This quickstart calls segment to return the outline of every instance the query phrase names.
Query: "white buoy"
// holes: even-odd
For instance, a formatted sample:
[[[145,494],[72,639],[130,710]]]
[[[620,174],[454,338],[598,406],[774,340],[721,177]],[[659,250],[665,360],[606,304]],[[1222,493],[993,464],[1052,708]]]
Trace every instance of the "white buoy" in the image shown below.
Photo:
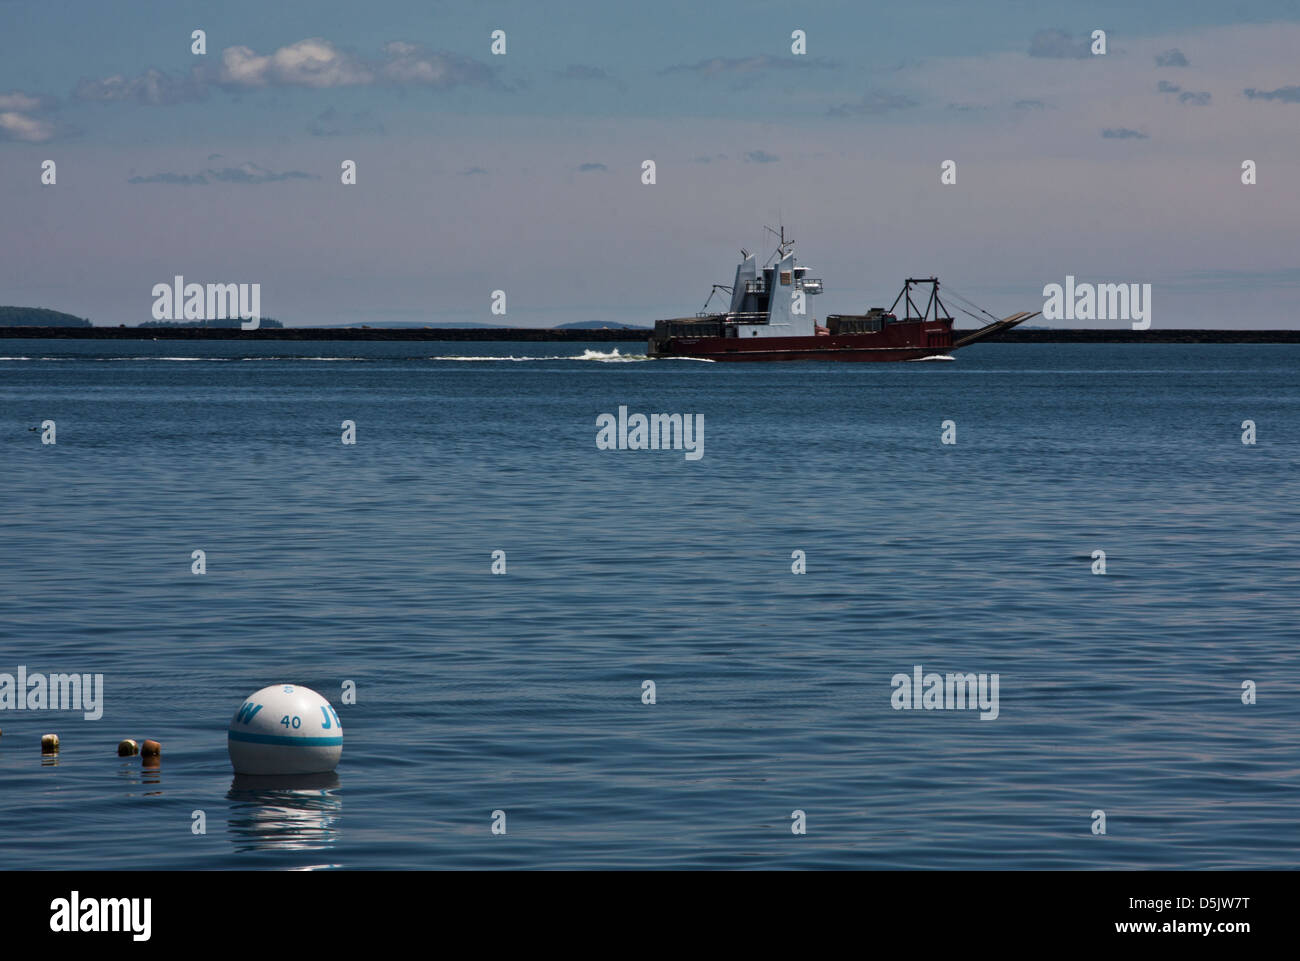
[[[294,685],[278,684],[263,688],[248,697],[233,717],[228,730],[228,749],[235,773],[247,775],[295,775],[333,772],[342,754],[343,732],[338,715],[326,699],[311,689]]]

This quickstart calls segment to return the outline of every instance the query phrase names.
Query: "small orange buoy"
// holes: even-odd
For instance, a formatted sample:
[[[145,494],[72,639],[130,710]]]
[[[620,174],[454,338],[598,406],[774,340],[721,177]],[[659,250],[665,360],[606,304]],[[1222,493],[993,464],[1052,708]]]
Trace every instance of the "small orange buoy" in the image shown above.
[[[118,757],[125,757],[133,756],[139,753],[140,748],[137,742],[132,739],[125,739],[118,744]]]
[[[161,751],[161,745],[158,741],[147,739],[143,743],[140,749],[142,756],[155,758],[160,757]]]
[[[46,734],[42,736],[41,743],[42,754],[56,754],[59,750],[60,741],[57,734]]]

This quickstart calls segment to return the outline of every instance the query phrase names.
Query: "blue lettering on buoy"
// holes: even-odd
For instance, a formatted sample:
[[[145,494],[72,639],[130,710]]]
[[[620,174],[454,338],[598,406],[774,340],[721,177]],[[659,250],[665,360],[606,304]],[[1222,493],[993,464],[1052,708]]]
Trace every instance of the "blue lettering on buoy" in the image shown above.
[[[252,705],[251,702],[245,702],[240,708],[235,719],[239,722],[246,724],[250,723],[255,715],[262,709],[262,704]]]

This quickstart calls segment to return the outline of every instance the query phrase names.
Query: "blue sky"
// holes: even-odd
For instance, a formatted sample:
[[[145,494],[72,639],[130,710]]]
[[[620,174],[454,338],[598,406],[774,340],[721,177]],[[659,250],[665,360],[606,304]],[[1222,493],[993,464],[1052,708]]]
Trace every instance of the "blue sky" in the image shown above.
[[[891,301],[904,275],[934,275],[998,313],[1041,307],[1043,285],[1065,280],[1153,284],[1153,326],[1293,327],[1300,121],[1300,3],[1254,3],[1247,12],[1220,3],[1070,4],[652,3],[36,3],[0,1],[0,303],[52,307],[113,324],[148,320],[152,286],[180,274],[195,282],[261,282],[263,312],[291,324],[381,321],[479,321],[535,326],[589,319],[641,323],[698,310],[713,282],[729,282],[739,246],[768,251],[761,227],[783,220],[800,256],[827,282],[818,310],[844,313]],[[1088,35],[1106,29],[1108,54],[1088,54]],[[489,314],[492,290],[507,291],[507,317]],[[357,161],[357,185],[339,184],[342,160]],[[58,184],[41,186],[40,163],[56,160]],[[193,29],[206,30],[207,55],[189,53]],[[1242,160],[1258,164],[1258,184],[1240,184]],[[807,55],[791,55],[792,30],[807,32]],[[490,33],[506,31],[506,56],[490,54]],[[940,184],[940,163],[957,162],[957,184]],[[656,161],[656,184],[640,183],[642,160]]]

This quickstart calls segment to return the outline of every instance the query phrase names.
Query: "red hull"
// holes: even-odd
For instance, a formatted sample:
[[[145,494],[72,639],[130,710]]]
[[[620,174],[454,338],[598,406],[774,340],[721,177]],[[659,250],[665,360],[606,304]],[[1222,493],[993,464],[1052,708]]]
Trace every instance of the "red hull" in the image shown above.
[[[724,361],[906,361],[947,354],[953,349],[950,322],[903,323],[888,324],[876,333],[788,337],[756,337],[752,338],[720,337],[690,338],[674,337],[658,344],[651,342],[650,354],[660,357],[688,357]]]

